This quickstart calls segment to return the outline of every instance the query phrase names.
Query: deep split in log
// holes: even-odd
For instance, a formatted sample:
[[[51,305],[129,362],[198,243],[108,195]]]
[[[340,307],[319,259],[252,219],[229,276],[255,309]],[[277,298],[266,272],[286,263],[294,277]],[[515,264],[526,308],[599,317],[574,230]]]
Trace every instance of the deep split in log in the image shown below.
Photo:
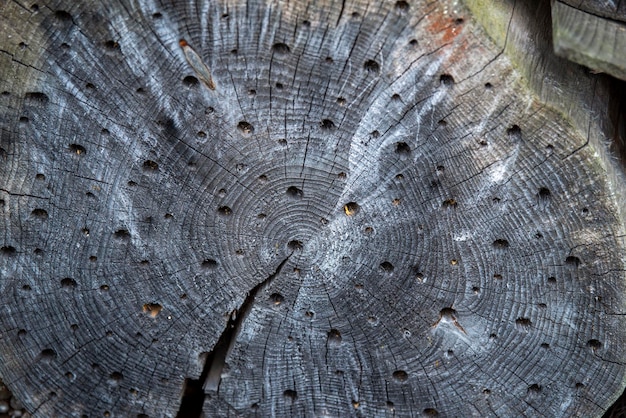
[[[264,1],[116,1],[90,5],[60,0],[45,2],[14,0],[0,8],[0,201],[4,233],[0,239],[0,377],[33,416],[477,416],[600,416],[623,391],[626,380],[626,318],[624,173],[608,140],[616,129],[608,80],[548,53],[544,41],[546,3],[505,1],[483,13],[488,1],[294,2]]]

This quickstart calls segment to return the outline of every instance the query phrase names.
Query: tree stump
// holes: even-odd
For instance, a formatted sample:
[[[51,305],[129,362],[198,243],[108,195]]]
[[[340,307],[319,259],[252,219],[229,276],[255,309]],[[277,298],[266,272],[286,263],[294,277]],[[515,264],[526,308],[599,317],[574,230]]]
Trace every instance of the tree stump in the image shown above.
[[[4,232],[0,244],[0,376],[33,416],[208,416],[600,416],[626,385],[626,317],[624,172],[607,143],[617,123],[610,115],[610,87],[605,79],[557,57],[533,35],[545,29],[530,2],[500,2],[499,9],[485,1],[297,2],[263,1],[114,1],[90,5],[64,0],[4,2],[0,22],[0,199]]]

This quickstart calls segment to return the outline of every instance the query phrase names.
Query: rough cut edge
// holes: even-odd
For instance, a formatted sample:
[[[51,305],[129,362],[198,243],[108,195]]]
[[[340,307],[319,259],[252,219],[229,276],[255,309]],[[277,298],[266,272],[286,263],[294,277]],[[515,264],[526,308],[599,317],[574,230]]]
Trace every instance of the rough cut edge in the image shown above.
[[[622,259],[626,260],[626,158],[625,139],[621,137],[626,131],[625,125],[619,116],[611,120],[611,98],[618,94],[614,92],[614,80],[604,74],[593,74],[576,64],[556,55],[553,48],[550,3],[539,0],[520,1],[512,0],[462,0],[478,24],[509,59],[522,76],[522,81],[537,99],[563,116],[565,120],[578,130],[583,137],[587,137],[602,168],[606,173],[607,181],[620,222],[620,230],[617,239],[621,243]],[[611,395],[610,405],[614,404],[626,388],[626,376],[623,377],[621,390]],[[585,78],[587,85],[581,88],[581,77]],[[626,305],[621,307],[626,311]]]

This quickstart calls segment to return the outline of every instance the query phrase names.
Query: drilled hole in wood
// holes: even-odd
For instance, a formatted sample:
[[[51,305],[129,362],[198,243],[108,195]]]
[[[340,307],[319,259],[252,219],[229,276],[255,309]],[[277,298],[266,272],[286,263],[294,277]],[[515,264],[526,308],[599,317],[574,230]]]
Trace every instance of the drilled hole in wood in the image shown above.
[[[119,372],[112,372],[109,376],[110,383],[117,384],[122,380],[123,380],[123,374]]]
[[[345,214],[348,216],[352,216],[356,215],[359,211],[360,209],[359,205],[355,202],[348,202],[348,203],[344,205],[343,209]]]
[[[272,46],[272,50],[275,54],[280,55],[285,55],[290,53],[290,49],[289,46],[284,43],[276,43]]]
[[[593,350],[594,351],[596,351],[602,348],[602,344],[599,340],[595,339],[591,339],[587,342],[587,346]]]
[[[159,164],[154,161],[150,160],[145,160],[143,164],[143,169],[146,171],[154,171],[158,170],[159,166],[157,165]]]
[[[455,82],[454,78],[449,74],[441,74],[439,80],[440,80],[440,84],[444,86],[449,87],[453,86]]]
[[[433,408],[426,408],[422,411],[422,415],[425,417],[435,417],[439,416],[439,414],[437,410]]]
[[[46,210],[39,208],[35,208],[31,213],[32,216],[40,219],[44,220],[48,218],[48,214]]]
[[[301,241],[297,240],[290,240],[288,244],[288,248],[293,251],[298,251],[302,250],[303,246],[303,244]]]
[[[49,363],[54,360],[57,356],[57,354],[53,349],[47,348],[42,350],[39,357],[44,362]]]
[[[86,149],[82,146],[78,144],[70,144],[68,148],[69,148],[70,153],[77,155],[83,155],[86,153]]]
[[[297,187],[295,186],[291,186],[287,188],[286,192],[287,196],[288,196],[293,199],[301,199],[303,196],[303,191]]]
[[[577,267],[580,265],[581,261],[578,257],[574,256],[568,256],[565,261],[566,264],[571,265]]]
[[[380,268],[383,272],[388,273],[389,273],[393,272],[394,268],[394,267],[390,262],[386,261],[385,261],[380,264]]]
[[[8,256],[12,256],[16,255],[17,252],[15,247],[11,246],[2,246],[0,249],[0,251],[3,255]]]
[[[63,278],[60,282],[62,288],[71,289],[77,287],[77,283],[74,279],[70,278]]]
[[[320,127],[325,130],[330,130],[336,127],[333,121],[329,119],[323,119],[320,124]]]
[[[249,135],[253,133],[254,131],[254,127],[249,123],[245,121],[240,121],[237,126],[238,130],[245,135]]]
[[[402,12],[407,12],[409,9],[409,3],[403,0],[400,0],[396,2],[394,7],[395,9],[396,10]]]
[[[149,315],[152,318],[156,318],[159,313],[161,312],[162,308],[161,304],[155,303],[147,303],[143,305],[142,310],[145,314]]]
[[[542,391],[542,387],[540,385],[536,384],[533,384],[528,387],[528,393],[533,393],[537,394],[541,392]]]
[[[332,345],[336,346],[340,345],[342,341],[342,337],[340,331],[336,329],[331,329],[327,334],[327,340],[329,344],[330,345]]]
[[[114,237],[117,239],[122,240],[126,240],[130,239],[131,235],[129,231],[126,229],[119,229],[114,233]]]
[[[402,156],[406,156],[410,155],[411,151],[410,147],[407,143],[403,142],[397,142],[396,145],[395,152],[400,155]]]
[[[532,323],[530,319],[525,317],[521,317],[516,319],[515,323],[519,330],[523,331],[528,332],[531,327]]]
[[[198,86],[199,84],[199,80],[194,76],[189,75],[189,76],[184,77],[182,80],[183,85],[188,88],[194,88]]]
[[[369,73],[379,73],[380,69],[379,65],[376,61],[372,60],[366,60],[364,64],[364,69]]]
[[[544,187],[540,187],[538,191],[538,196],[540,200],[544,201],[548,200],[551,196],[551,193],[549,189]]]
[[[232,210],[230,207],[226,206],[220,206],[217,211],[219,215],[224,216],[228,216],[232,215]]]
[[[397,370],[392,373],[392,375],[393,379],[398,382],[405,382],[408,380],[408,376],[409,377],[407,372],[403,370]]]
[[[509,242],[505,239],[495,239],[493,243],[493,247],[497,249],[505,249],[509,247]]]
[[[277,306],[281,304],[284,300],[284,297],[279,293],[274,293],[270,295],[270,300],[273,305]]]
[[[294,390],[288,389],[283,392],[283,396],[286,398],[292,400],[290,401],[295,401],[297,398],[297,392]]]
[[[512,126],[508,128],[506,132],[508,136],[513,137],[520,137],[521,135],[521,130],[519,126],[517,125],[512,125]]]
[[[72,17],[71,14],[64,10],[56,10],[54,14],[55,18],[60,21],[68,21],[66,22],[72,21]],[[36,6],[35,7],[34,11],[38,10],[37,4],[32,6]]]
[[[216,261],[211,258],[207,258],[202,261],[202,267],[206,269],[212,269],[217,268],[217,261]]]
[[[103,45],[105,48],[106,49],[110,51],[117,51],[121,48],[120,47],[119,43],[113,40],[108,40],[104,42]]]

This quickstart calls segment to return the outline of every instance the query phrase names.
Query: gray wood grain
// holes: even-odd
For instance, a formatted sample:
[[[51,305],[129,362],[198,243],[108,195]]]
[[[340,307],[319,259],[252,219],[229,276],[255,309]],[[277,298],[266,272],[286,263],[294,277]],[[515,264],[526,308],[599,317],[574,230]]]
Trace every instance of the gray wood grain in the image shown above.
[[[568,113],[547,105],[513,59],[492,42],[465,8],[454,2],[179,2],[163,4],[149,0],[86,5],[62,0],[33,4],[15,1],[2,5],[0,44],[0,194],[4,235],[0,239],[0,376],[33,416],[179,416],[187,386],[199,381],[205,416],[599,416],[623,389],[626,377],[624,247],[620,197],[608,173],[604,149],[588,138],[603,134],[599,125],[584,133]],[[223,355],[217,391],[206,365]],[[586,105],[606,96],[583,96]]]
[[[555,0],[552,4],[553,33],[554,47],[556,53],[578,63],[600,72],[605,72],[626,81],[626,23],[615,21],[585,12]]]
[[[572,7],[585,12],[602,17],[623,22],[626,22],[626,3],[621,0],[561,0],[561,2],[567,4]]]

